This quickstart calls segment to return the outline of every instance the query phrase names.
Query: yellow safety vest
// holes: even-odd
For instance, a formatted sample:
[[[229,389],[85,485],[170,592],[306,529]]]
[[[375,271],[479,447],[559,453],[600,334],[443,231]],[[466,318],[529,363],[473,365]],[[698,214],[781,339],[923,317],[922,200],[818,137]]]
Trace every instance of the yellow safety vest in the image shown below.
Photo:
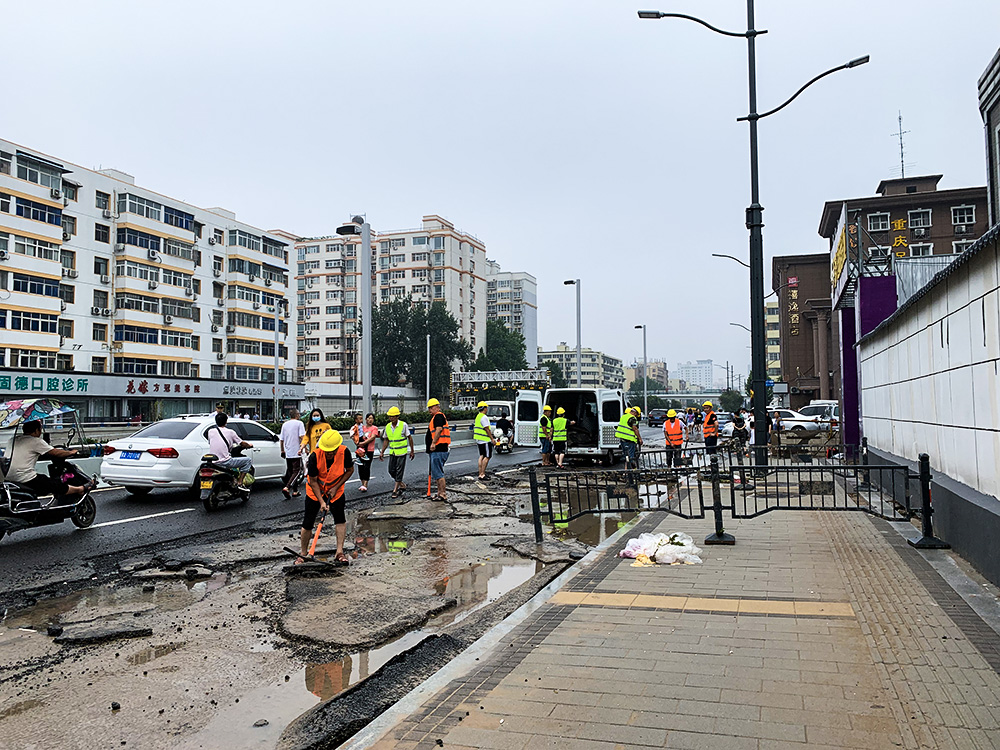
[[[617,438],[624,441],[637,442],[636,436],[633,430],[628,423],[630,419],[635,418],[630,413],[626,413],[621,418],[617,427],[615,435]]]
[[[568,420],[564,417],[557,417],[552,420],[553,428],[553,442],[563,442],[567,441],[567,428]]]
[[[389,443],[389,450],[391,455],[406,455],[407,451],[408,441],[406,434],[407,427],[406,423],[402,421],[398,421],[395,430],[390,422],[385,427],[385,433]]]

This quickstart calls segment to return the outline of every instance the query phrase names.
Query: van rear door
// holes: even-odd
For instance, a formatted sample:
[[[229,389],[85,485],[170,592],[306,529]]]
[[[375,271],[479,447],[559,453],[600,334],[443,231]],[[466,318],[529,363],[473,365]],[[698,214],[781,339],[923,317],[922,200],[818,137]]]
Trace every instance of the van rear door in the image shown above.
[[[600,393],[600,448],[618,448],[620,441],[614,437],[624,409],[624,399],[620,391],[607,390]]]
[[[539,426],[542,413],[543,396],[541,392],[533,390],[519,390],[516,395],[515,408],[515,443],[520,446],[531,447],[540,447]]]

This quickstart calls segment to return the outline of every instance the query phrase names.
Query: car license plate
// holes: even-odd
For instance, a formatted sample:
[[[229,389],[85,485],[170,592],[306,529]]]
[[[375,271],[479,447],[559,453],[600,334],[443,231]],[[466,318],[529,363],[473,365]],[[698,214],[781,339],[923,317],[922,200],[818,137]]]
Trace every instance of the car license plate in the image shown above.
[[[139,460],[142,451],[121,451],[121,458],[127,460]]]
[[[201,480],[200,485],[201,489],[211,489],[213,484],[212,480]]]

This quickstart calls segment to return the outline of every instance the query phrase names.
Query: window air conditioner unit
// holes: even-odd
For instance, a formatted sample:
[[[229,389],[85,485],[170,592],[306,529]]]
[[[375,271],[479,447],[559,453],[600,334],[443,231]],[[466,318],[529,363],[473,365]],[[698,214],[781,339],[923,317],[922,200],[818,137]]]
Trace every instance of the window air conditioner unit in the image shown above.
[[[166,314],[163,316],[164,324],[168,325],[172,324],[174,319],[173,316],[174,315]]]
[[[147,255],[148,259],[154,261],[158,261],[159,257],[156,251],[152,249],[149,249]]]
[[[956,234],[963,235],[972,233],[972,227],[968,225],[957,225],[955,229]]]
[[[225,358],[225,353],[221,352],[218,352],[216,356],[218,360],[224,360]]]
[[[62,191],[58,188],[51,188],[50,194],[52,199],[59,200],[63,198]]]
[[[928,230],[924,228],[914,228],[913,233],[914,237],[921,238],[926,237],[928,233]]]
[[[217,306],[221,307],[225,306],[225,300],[222,298],[217,298]]]
[[[101,311],[101,315],[105,317],[110,317],[111,315],[111,309],[109,308],[103,308]]]
[[[229,333],[235,333],[236,329],[236,327],[232,325],[227,325],[226,328],[226,332]]]
[[[222,273],[223,272],[219,269],[213,269],[213,274],[215,278],[221,277]]]
[[[148,283],[148,289],[153,290],[157,288],[158,286],[158,282],[154,280],[150,280]]]
[[[269,278],[265,278],[264,281],[265,286],[270,287],[272,284],[272,280]]]
[[[65,311],[67,307],[67,303],[64,299],[60,301],[60,306],[61,310]]]
[[[78,278],[79,274],[79,272],[75,269],[67,269],[68,273],[64,274],[69,278],[73,279]]]
[[[62,234],[63,240],[64,242],[68,242],[71,238],[71,234],[68,231],[64,230]]]
[[[211,331],[214,332],[218,332],[219,330],[219,326],[216,324],[212,324],[211,327]]]
[[[101,283],[106,284],[110,283],[110,275],[101,275],[100,279]]]
[[[191,287],[185,287],[185,295],[191,298],[194,294],[193,288]]]
[[[9,252],[6,250],[0,250],[0,261],[4,261],[8,260],[9,256]]]
[[[253,302],[253,309],[260,309],[261,305],[261,303],[259,302]]]
[[[92,315],[100,315],[101,313],[101,308],[95,306],[91,308]]]
[[[114,252],[119,254],[125,252],[126,247],[124,243],[116,243],[114,247]]]
[[[255,282],[256,278],[255,275],[250,274],[249,276],[248,274],[248,281],[252,283]]]
[[[208,241],[209,245],[213,245],[217,244],[217,239],[213,236],[208,238]]]
[[[113,217],[113,212],[109,209],[104,209],[102,213],[103,218],[106,219],[112,219]]]

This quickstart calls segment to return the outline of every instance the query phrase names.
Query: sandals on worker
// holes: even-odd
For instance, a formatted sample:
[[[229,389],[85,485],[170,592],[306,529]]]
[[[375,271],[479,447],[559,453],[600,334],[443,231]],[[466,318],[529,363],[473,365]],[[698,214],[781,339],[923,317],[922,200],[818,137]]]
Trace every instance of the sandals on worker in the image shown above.
[[[392,500],[393,499],[397,499],[403,494],[399,491],[393,491],[391,495]]]
[[[283,487],[281,491],[285,499],[287,500],[291,499],[291,494],[290,490],[286,487]]]
[[[435,494],[431,499],[433,501],[447,502],[447,497],[439,494]]]
[[[341,552],[342,553],[337,553],[334,559],[334,562],[339,564],[346,565],[350,565],[350,559],[345,553]]]

